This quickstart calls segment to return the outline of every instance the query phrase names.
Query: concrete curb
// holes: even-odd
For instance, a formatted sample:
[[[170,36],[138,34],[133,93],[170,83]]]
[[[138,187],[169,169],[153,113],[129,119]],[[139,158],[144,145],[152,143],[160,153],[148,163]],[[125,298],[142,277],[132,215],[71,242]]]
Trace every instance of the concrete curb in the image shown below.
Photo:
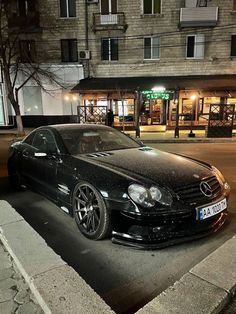
[[[0,239],[12,257],[44,312],[49,314],[53,313],[57,314],[64,313],[96,314],[100,313],[107,314],[115,314],[110,308],[75,271],[58,256],[46,243],[7,202],[0,200]],[[236,254],[236,236],[234,236],[202,261],[194,267],[172,286],[167,289],[137,312],[137,314],[177,314],[175,313],[184,314],[215,314],[220,312],[229,301],[236,289],[236,270],[235,266]]]
[[[160,314],[158,313],[172,314],[176,313],[183,314],[204,314],[215,314],[220,312],[230,300],[236,289],[236,270],[235,266],[236,254],[236,236],[227,241],[202,261],[194,267],[178,281],[175,284],[164,291],[136,313],[139,314]]]
[[[12,257],[25,280],[28,284],[38,303],[46,314],[75,313],[86,314],[91,313],[99,313],[110,314],[114,313],[110,308],[75,271],[58,256],[34,230],[6,201],[0,201],[0,239]]]
[[[176,139],[172,138],[174,139],[140,139],[142,142],[146,144],[151,143],[190,143],[234,143],[236,142],[236,138],[234,139],[230,138],[226,139],[228,138],[199,138],[191,139],[185,138],[187,139],[182,139],[180,138]]]

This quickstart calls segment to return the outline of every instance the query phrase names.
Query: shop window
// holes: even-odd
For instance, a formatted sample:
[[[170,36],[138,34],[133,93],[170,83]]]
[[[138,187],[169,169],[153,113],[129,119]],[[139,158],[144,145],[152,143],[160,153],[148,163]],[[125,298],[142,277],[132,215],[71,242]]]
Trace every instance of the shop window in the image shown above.
[[[34,40],[21,40],[19,41],[20,51],[20,56],[21,62],[26,63],[36,62],[35,61],[36,57],[35,42]]]
[[[204,58],[204,42],[205,36],[202,34],[199,34],[195,35],[188,35],[187,37],[186,54],[186,58],[200,59]]]
[[[63,17],[76,17],[76,4],[75,0],[60,0],[60,16]]]
[[[77,62],[78,60],[77,42],[77,40],[75,39],[62,39],[61,42],[61,58],[62,62]]]
[[[43,114],[42,99],[41,88],[38,86],[24,86],[23,89],[24,110],[24,114],[27,115],[41,115]],[[33,103],[32,101],[33,98]]]
[[[143,14],[160,14],[161,12],[161,0],[143,0]]]
[[[105,38],[107,39],[102,39],[101,46],[101,59],[104,60],[113,61],[118,60],[118,39],[110,38]]]
[[[145,37],[144,40],[144,59],[159,59],[160,57],[160,38],[158,37]]]
[[[236,55],[236,35],[232,35],[231,38],[231,56],[235,57]]]

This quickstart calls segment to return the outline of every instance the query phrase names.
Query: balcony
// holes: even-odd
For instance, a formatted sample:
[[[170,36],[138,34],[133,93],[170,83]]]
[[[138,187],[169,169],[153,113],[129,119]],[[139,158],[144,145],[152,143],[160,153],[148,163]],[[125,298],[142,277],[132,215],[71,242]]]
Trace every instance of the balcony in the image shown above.
[[[124,32],[125,32],[127,28],[127,24],[125,22],[125,15],[122,11],[122,13],[111,14],[103,15],[100,13],[94,13],[93,18],[93,30],[94,32],[108,30],[120,30]]]
[[[25,16],[21,16],[13,14],[8,18],[8,26],[10,31],[13,32],[30,32],[28,33],[34,32],[32,33],[41,31],[39,17],[39,12],[33,12],[33,15],[32,13],[28,15]]]
[[[180,13],[180,26],[181,28],[190,27],[212,27],[216,26],[218,19],[218,7],[188,7],[184,8],[181,8]]]

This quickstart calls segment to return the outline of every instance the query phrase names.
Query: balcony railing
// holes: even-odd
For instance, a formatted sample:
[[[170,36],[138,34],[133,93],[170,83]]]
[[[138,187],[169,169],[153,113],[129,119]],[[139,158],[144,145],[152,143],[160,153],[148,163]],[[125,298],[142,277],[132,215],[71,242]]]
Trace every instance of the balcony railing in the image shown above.
[[[186,8],[181,8],[180,13],[180,27],[202,27],[200,26],[212,27],[216,26],[218,19],[218,7],[190,7]]]
[[[127,27],[127,25],[125,22],[125,15],[122,11],[122,13],[110,14],[105,15],[100,13],[94,13],[93,18],[93,31],[112,30],[112,29],[117,30],[126,31]]]

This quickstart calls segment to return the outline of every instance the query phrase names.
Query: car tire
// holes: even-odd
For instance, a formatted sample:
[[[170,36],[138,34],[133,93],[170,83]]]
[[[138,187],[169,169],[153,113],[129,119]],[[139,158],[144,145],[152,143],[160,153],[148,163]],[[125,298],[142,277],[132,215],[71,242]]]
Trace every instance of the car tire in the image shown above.
[[[95,240],[100,240],[110,236],[111,232],[111,227],[110,216],[107,209],[104,201],[102,197],[96,188],[89,183],[85,182],[80,182],[76,187],[73,194],[73,212],[75,221],[79,229],[84,236],[90,239]]]

